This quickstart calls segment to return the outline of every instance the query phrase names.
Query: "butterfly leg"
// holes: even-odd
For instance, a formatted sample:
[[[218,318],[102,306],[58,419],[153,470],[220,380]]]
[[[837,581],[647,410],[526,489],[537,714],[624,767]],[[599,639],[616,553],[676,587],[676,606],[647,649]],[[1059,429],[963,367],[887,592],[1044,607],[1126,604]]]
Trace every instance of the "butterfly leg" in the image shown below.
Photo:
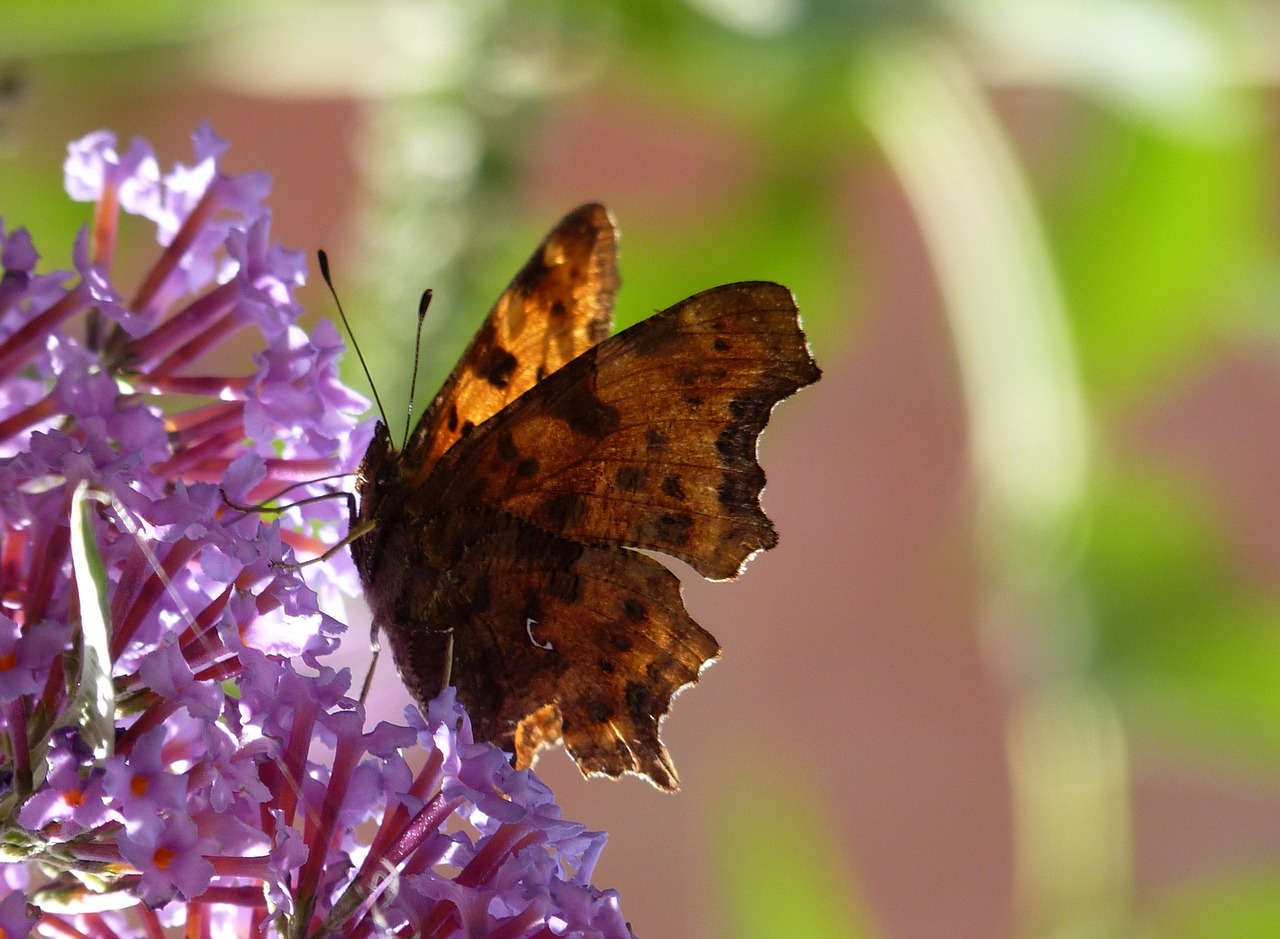
[[[363,684],[359,700],[361,705],[365,705],[372,686],[372,682],[381,648],[381,644],[378,637],[378,627],[375,623],[371,628],[370,645],[372,656]]]
[[[376,527],[376,520],[370,520],[350,530],[346,536],[319,555],[303,561],[288,562],[280,561],[272,561],[272,566],[281,570],[300,570],[311,565],[327,561],[341,550],[370,532]]]
[[[451,627],[445,631],[446,638],[445,663],[442,678],[441,687],[444,688],[451,686],[454,655],[454,629]]]

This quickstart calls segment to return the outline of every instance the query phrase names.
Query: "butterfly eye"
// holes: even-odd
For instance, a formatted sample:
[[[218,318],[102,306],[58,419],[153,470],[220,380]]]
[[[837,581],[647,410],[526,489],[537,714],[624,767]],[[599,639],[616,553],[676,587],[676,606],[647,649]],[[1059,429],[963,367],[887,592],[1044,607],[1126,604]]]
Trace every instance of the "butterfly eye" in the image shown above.
[[[376,484],[381,490],[396,485],[402,476],[397,461],[390,461],[389,465],[384,467],[377,477]]]

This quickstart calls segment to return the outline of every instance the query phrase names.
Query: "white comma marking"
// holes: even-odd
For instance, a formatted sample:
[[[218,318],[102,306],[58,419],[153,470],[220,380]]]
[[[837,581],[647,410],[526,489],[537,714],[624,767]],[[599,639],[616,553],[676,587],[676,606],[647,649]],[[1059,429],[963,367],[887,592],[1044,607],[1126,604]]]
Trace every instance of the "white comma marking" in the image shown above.
[[[539,642],[533,634],[533,627],[539,624],[534,618],[526,618],[526,631],[532,644],[542,649],[550,651],[554,650],[553,644],[549,641],[545,642]]]

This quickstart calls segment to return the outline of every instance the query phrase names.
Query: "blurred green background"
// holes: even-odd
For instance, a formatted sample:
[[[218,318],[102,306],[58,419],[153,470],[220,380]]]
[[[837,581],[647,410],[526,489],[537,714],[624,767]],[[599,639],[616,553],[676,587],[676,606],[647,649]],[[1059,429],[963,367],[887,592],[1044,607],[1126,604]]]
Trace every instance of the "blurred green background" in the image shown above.
[[[1280,7],[1269,0],[560,0],[353,0],[185,3],[174,0],[0,0],[0,216],[30,228],[49,266],[65,266],[88,207],[65,201],[59,169],[67,141],[102,126],[152,140],[164,165],[190,158],[189,134],[206,118],[231,144],[227,167],[271,172],[276,235],[291,249],[326,248],[388,410],[404,413],[416,296],[434,287],[419,397],[429,396],[506,280],[553,221],[582,201],[606,201],[622,227],[623,325],[718,282],[773,278],[793,288],[826,379],[779,409],[761,447],[782,544],[730,587],[685,578],[690,610],[722,640],[725,658],[677,706],[664,731],[685,786],[668,798],[637,782],[583,782],[561,753],[539,764],[571,817],[612,832],[596,882],[616,888],[641,937],[1200,937],[1280,935],[1280,376],[1276,172]],[[123,245],[118,278],[127,284],[154,250],[145,224]],[[394,719],[405,700],[397,685],[373,711]],[[309,316],[331,316],[327,296],[308,284]]]

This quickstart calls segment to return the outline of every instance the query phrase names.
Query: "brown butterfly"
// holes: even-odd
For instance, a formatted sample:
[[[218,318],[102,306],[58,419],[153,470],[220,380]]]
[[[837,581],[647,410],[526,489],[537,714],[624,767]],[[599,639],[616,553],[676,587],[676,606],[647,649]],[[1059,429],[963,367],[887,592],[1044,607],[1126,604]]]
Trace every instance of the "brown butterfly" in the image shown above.
[[[500,298],[399,453],[380,422],[359,470],[354,528],[373,526],[351,545],[376,627],[386,632],[406,687],[422,705],[451,683],[470,713],[475,736],[513,751],[516,767],[529,767],[541,746],[563,740],[584,775],[637,773],[666,791],[678,788],[675,769],[658,733],[671,701],[720,651],[716,640],[686,614],[677,576],[637,548],[677,557],[711,580],[733,579],[752,555],[776,545],[777,534],[758,504],[765,477],[756,459],[757,439],[776,403],[818,379],[789,290],[771,282],[736,283],[706,290],[608,339],[617,287],[615,226],[604,207],[588,204],[569,214],[553,229]]]

